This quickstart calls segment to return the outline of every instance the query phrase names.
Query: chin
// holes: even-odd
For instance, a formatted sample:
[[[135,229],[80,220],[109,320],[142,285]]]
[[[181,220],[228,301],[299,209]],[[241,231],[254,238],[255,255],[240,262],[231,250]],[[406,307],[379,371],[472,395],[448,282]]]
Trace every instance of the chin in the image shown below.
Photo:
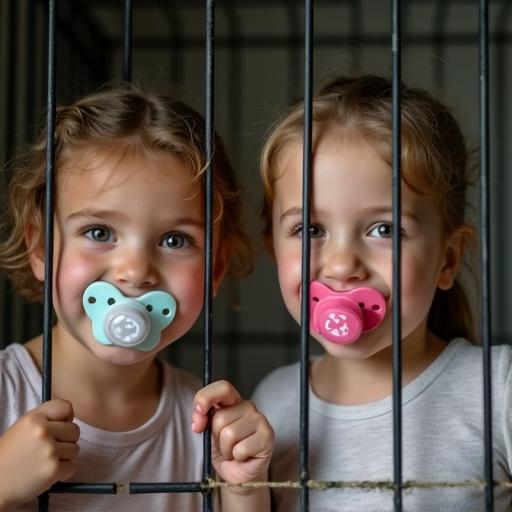
[[[144,352],[134,349],[118,347],[112,345],[108,346],[97,343],[94,347],[89,347],[93,354],[105,363],[121,366],[127,366],[135,364],[152,357],[153,351]]]
[[[362,360],[367,359],[373,356],[377,353],[381,351],[383,347],[376,347],[375,343],[372,343],[371,339],[363,334],[356,342],[348,344],[338,344],[328,341],[316,333],[311,333],[312,337],[322,346],[327,353],[334,357],[343,358],[353,360]]]

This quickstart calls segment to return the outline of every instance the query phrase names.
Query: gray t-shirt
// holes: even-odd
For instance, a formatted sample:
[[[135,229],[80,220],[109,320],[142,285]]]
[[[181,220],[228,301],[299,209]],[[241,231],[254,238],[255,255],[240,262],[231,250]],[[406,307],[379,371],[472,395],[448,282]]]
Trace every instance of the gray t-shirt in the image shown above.
[[[200,386],[199,379],[164,362],[162,392],[157,410],[152,418],[135,430],[124,432],[113,432],[102,430],[75,419],[80,428],[79,453],[76,472],[70,480],[74,482],[112,482],[124,485],[124,491],[114,495],[88,494],[53,494],[50,499],[50,511],[87,512],[118,511],[126,512],[155,511],[182,511],[199,512],[202,508],[202,496],[198,493],[146,494],[129,494],[129,482],[201,481],[203,456],[202,435],[193,433],[190,428],[193,395]],[[0,435],[22,415],[40,404],[41,376],[25,347],[17,343],[0,352]],[[14,509],[21,512],[38,511],[37,502],[33,500]]]
[[[463,339],[454,339],[432,364],[402,390],[403,440],[403,480],[425,482],[458,482],[484,479],[482,350]],[[310,479],[326,481],[393,481],[393,434],[392,397],[359,406],[339,406],[320,400],[310,389],[310,442],[309,459]],[[258,407],[268,418],[276,433],[276,442],[270,477],[275,481],[298,481],[299,470],[299,364],[278,368],[261,382],[255,392],[254,399]],[[512,351],[509,346],[497,346],[492,349],[493,468],[495,481],[511,482],[512,441],[511,436],[512,407],[511,378]],[[402,510],[412,512],[479,512],[485,510],[483,488],[436,488],[404,490]],[[330,489],[310,491],[310,511],[315,512],[391,512],[393,508],[393,492],[385,490]],[[287,489],[273,491],[277,512],[292,512],[299,509],[299,491]],[[512,511],[512,489],[495,488],[495,512]]]

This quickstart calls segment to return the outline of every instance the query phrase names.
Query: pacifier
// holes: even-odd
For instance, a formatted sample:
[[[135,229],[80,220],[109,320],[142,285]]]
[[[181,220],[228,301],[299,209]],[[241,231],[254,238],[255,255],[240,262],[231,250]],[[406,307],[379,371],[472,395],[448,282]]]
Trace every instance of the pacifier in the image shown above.
[[[171,323],[174,318],[177,307],[176,300],[168,293],[161,291],[151,291],[139,297],[126,297],[118,289],[108,282],[96,281],[89,285],[86,289],[83,296],[83,305],[86,313],[92,321],[92,330],[94,338],[103,345],[114,345],[126,348],[134,348],[141,351],[149,351],[157,345],[160,339],[161,331]]]
[[[362,333],[371,331],[380,325],[385,317],[386,309],[385,299],[381,293],[373,288],[365,287],[358,288],[345,292],[334,291],[324,284],[314,280],[310,285],[310,313],[311,317],[310,328],[330,342],[338,344],[351,344],[358,340]]]

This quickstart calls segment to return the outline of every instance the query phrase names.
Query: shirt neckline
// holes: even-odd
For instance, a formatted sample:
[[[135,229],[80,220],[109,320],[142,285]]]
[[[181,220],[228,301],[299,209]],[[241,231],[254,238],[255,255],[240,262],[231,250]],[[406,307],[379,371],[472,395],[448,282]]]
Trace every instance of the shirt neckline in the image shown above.
[[[348,406],[333,404],[325,401],[318,397],[313,390],[310,383],[310,409],[320,415],[336,419],[340,421],[352,421],[364,419],[368,419],[391,413],[393,406],[392,395],[377,401],[359,405]],[[437,356],[435,360],[414,379],[402,388],[402,406],[413,400],[435,381],[455,356],[462,344],[468,342],[462,338],[455,338],[447,344],[446,348]]]

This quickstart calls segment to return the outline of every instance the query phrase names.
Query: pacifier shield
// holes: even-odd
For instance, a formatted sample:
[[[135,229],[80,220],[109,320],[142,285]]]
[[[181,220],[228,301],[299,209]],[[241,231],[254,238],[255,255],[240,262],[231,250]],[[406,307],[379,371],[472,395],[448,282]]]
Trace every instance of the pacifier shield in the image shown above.
[[[145,351],[153,349],[159,342],[162,330],[170,324],[174,318],[177,306],[174,298],[168,293],[161,291],[155,291],[149,292],[139,297],[126,297],[115,287],[108,282],[97,281],[87,287],[83,296],[83,303],[85,311],[91,320],[93,336],[100,343],[106,345],[113,345]]]
[[[349,344],[357,341],[363,332],[368,332],[379,326],[385,317],[386,309],[385,300],[381,293],[374,289],[367,287],[354,289],[347,292],[336,292],[324,284],[314,280],[310,285],[310,309],[311,319],[310,323],[311,329],[330,342],[338,344]]]

